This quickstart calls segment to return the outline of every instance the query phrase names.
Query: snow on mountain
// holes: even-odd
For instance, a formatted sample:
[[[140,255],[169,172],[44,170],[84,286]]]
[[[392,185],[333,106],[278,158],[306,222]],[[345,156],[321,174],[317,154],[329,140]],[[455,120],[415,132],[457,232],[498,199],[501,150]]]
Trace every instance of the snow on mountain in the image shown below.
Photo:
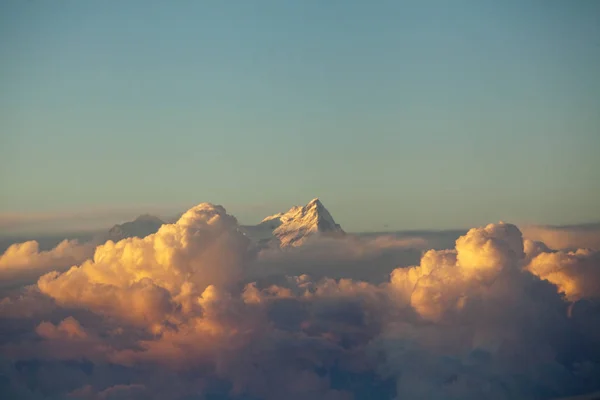
[[[144,214],[131,221],[122,224],[118,224],[114,226],[109,230],[107,239],[109,240],[118,241],[125,238],[134,237],[142,238],[157,232],[158,230],[164,223],[160,218],[148,214]]]
[[[305,242],[308,237],[316,234],[325,235],[345,234],[340,226],[336,223],[331,215],[317,197],[304,206],[295,206],[286,212],[266,217],[257,225],[244,226],[240,227],[241,231],[259,246],[296,247]],[[109,240],[118,241],[125,238],[134,237],[142,238],[154,233],[166,222],[155,216],[144,214],[134,220],[113,226],[102,238],[104,241]]]
[[[281,213],[270,216],[266,218],[260,223],[254,226],[245,226],[244,231],[250,238],[262,244],[269,243],[276,244],[282,247],[295,246],[299,246],[310,236],[317,234],[325,234],[329,235],[340,234],[344,234],[342,228],[336,223],[331,215],[317,197],[304,206],[295,206],[285,213]]]

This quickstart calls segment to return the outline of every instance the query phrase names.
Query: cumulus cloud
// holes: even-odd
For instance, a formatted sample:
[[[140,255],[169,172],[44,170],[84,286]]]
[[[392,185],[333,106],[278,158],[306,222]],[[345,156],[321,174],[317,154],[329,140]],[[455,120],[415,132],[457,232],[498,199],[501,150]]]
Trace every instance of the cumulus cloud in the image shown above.
[[[392,275],[390,288],[400,302],[409,305],[411,310],[416,312],[416,322],[392,321],[373,345],[389,357],[384,366],[397,376],[397,393],[400,398],[533,398],[561,390],[572,384],[570,371],[558,362],[569,338],[568,304],[559,296],[557,288],[524,271],[523,266],[527,259],[520,231],[513,225],[501,223],[471,230],[457,241],[455,250],[431,251],[425,254],[419,266],[395,270]]]
[[[83,339],[87,338],[87,334],[78,321],[72,317],[68,317],[62,321],[57,325],[45,321],[39,324],[36,328],[36,333],[43,338],[54,339],[66,337],[67,338],[76,338]]]
[[[61,271],[83,261],[91,256],[94,250],[94,245],[90,243],[81,244],[74,240],[64,240],[54,248],[48,251],[40,251],[39,244],[37,241],[29,241],[21,243],[12,244],[0,257],[0,284],[3,288],[35,282],[39,276],[51,270],[56,270]]]
[[[460,310],[468,299],[488,287],[504,272],[516,271],[519,267],[519,260],[524,257],[523,243],[521,233],[514,225],[504,224],[490,224],[484,228],[472,229],[456,241],[456,250],[429,251],[423,256],[421,265],[413,268],[397,269],[392,272],[391,285],[398,289],[400,298],[404,299],[425,319],[439,320],[447,310]]]
[[[600,252],[593,251],[586,249],[577,249],[579,250],[568,252],[563,251],[553,252],[546,252],[539,254],[531,260],[527,267],[530,272],[535,275],[554,284],[569,300],[574,301],[585,298],[597,298],[600,294]]]
[[[202,204],[185,212],[176,223],[163,225],[158,232],[143,238],[127,238],[116,243],[109,241],[97,247],[92,259],[63,273],[51,272],[41,277],[38,282],[39,290],[64,306],[86,307],[103,314],[122,318],[137,324],[158,326],[173,317],[177,307],[181,306],[186,309],[186,300],[200,294],[211,284],[224,285],[237,282],[241,276],[241,269],[247,246],[246,238],[237,230],[237,221],[221,207],[208,204]]]
[[[0,390],[15,398],[276,399],[400,399],[495,399],[548,398],[580,394],[600,389],[600,321],[597,299],[600,294],[598,253],[592,250],[554,251],[542,243],[526,239],[515,225],[500,223],[472,229],[457,239],[453,249],[426,250],[426,240],[386,237],[317,238],[289,251],[266,250],[255,254],[236,222],[222,207],[204,203],[190,209],[176,223],[164,225],[153,235],[102,244],[86,259],[67,270],[49,272],[39,278],[36,286],[13,293],[0,302],[0,355]]]

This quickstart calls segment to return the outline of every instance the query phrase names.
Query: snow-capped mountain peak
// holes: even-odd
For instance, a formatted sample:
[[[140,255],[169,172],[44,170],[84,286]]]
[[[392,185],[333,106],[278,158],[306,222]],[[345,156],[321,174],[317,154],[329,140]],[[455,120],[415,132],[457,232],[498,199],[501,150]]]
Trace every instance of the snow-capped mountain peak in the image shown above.
[[[280,247],[298,246],[305,242],[307,238],[316,234],[323,235],[336,235],[345,233],[322,203],[319,198],[315,198],[304,206],[295,206],[283,213],[279,213],[266,217],[258,225],[244,226],[240,227],[241,231],[260,246],[267,245],[272,245]],[[134,220],[113,226],[102,239],[117,241],[130,237],[138,237],[142,238],[157,231],[165,222],[159,218],[145,213]]]
[[[250,230],[257,233],[261,232],[262,240],[266,239],[266,230],[271,230],[270,236],[276,240],[281,247],[293,246],[297,246],[303,243],[307,237],[316,234],[343,234],[344,232],[341,228],[334,220],[329,212],[322,203],[319,198],[315,198],[304,206],[295,206],[286,212],[273,215],[266,218],[254,229]]]
[[[344,234],[343,230],[335,221],[329,212],[322,203],[319,198],[315,198],[304,206],[295,206],[291,208],[287,212],[274,214],[263,219],[258,225],[244,226],[242,231],[248,236],[260,245],[273,245],[281,247],[298,246],[305,242],[308,237],[316,234],[329,235]]]
[[[276,220],[278,220],[285,214],[283,213],[278,213],[264,218],[261,222],[261,224],[264,223]]]

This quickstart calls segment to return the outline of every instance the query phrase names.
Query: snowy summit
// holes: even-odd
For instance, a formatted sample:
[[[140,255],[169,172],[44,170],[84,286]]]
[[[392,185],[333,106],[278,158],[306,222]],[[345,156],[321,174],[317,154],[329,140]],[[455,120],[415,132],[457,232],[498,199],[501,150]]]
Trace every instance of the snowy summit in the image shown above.
[[[259,224],[255,226],[246,226],[245,229],[248,236],[260,242],[275,241],[280,247],[297,246],[301,245],[309,236],[316,234],[343,234],[344,232],[318,198],[317,197],[304,206],[295,206],[285,213],[280,213],[267,217]]]
[[[325,235],[337,235],[345,233],[335,221],[329,212],[317,197],[304,206],[295,206],[286,212],[273,215],[265,218],[258,225],[248,225],[240,227],[241,231],[256,244],[261,247],[265,245],[279,247],[294,247],[302,245],[308,237],[316,234]],[[132,221],[116,225],[106,234],[101,239],[117,241],[125,238],[134,237],[142,238],[156,232],[165,222],[159,218],[151,215],[145,214]]]

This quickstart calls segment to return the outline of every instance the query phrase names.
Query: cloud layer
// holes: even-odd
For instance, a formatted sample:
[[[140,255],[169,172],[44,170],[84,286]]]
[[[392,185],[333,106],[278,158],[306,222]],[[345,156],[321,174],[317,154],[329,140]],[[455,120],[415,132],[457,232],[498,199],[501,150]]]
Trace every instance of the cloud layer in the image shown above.
[[[579,248],[586,248],[596,250],[600,250],[600,223],[568,226],[527,226],[523,228],[524,236],[530,240],[543,242],[550,248],[558,250],[571,250]]]
[[[596,301],[600,293],[600,258],[596,250],[551,250],[542,243],[526,239],[515,225],[500,223],[472,229],[458,239],[454,248],[428,251],[424,238],[317,238],[296,249],[254,251],[232,217],[220,206],[204,203],[186,211],[176,223],[163,225],[157,233],[146,237],[107,242],[86,253],[75,243],[65,242],[49,252],[40,252],[34,243],[12,246],[0,259],[0,265],[10,265],[11,271],[36,271],[38,283],[9,292],[0,303],[0,390],[11,398],[149,399],[364,399],[488,399],[551,398],[600,390],[600,309]],[[19,282],[15,273],[3,277],[4,282]]]

